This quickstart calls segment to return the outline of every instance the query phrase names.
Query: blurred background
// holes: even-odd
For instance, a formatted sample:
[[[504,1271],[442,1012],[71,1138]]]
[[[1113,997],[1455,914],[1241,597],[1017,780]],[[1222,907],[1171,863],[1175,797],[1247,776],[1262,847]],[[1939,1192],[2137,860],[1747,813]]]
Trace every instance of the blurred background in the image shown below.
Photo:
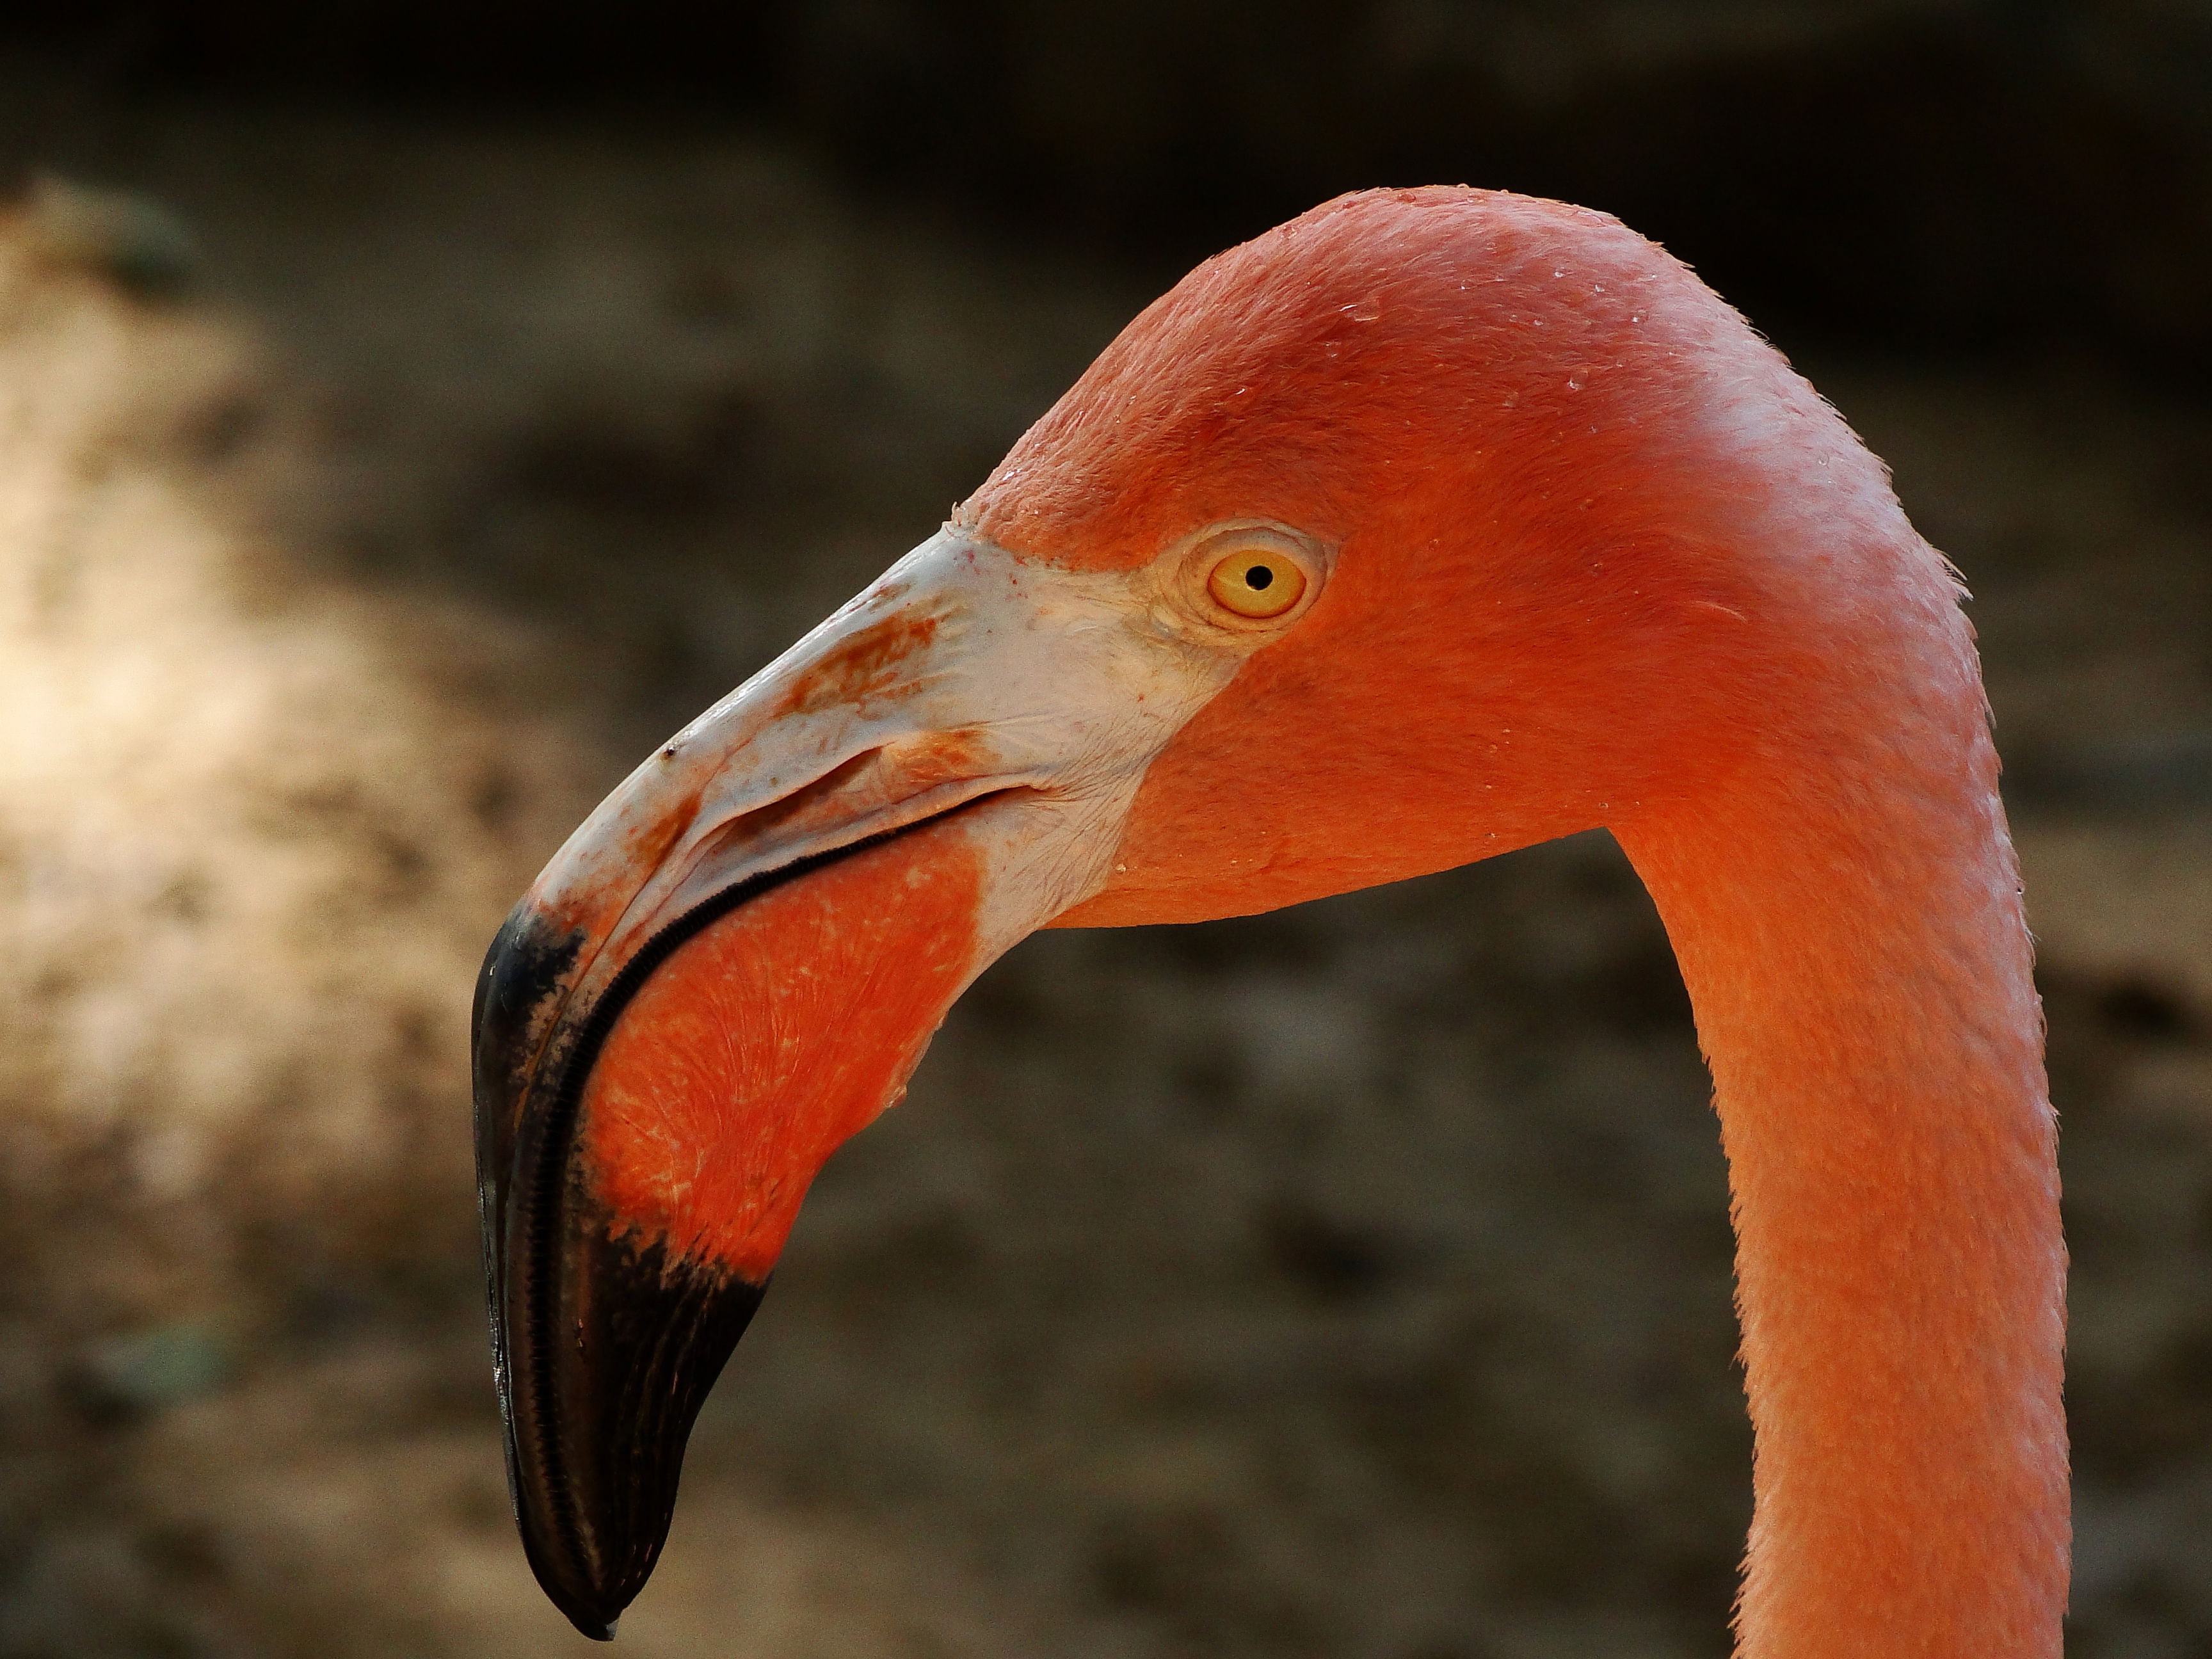
[[[575,0],[12,0],[0,17],[0,1659],[583,1654],[529,1580],[507,1515],[483,1329],[468,1156],[465,1030],[473,972],[497,920],[572,824],[641,753],[922,538],[1125,320],[1196,258],[1349,186],[1462,180],[1585,201],[1665,241],[1759,324],[1892,463],[1907,508],[1970,578],[2042,956],[2075,1265],[2071,1392],[2080,1474],[2079,1656],[2212,1655],[2212,9],[2202,0],[787,0],[612,7]],[[1680,981],[1635,878],[1601,835],[1419,883],[1231,925],[1036,938],[959,1005],[910,1096],[824,1173],[763,1312],[701,1424],[668,1557],[621,1638],[637,1658],[1014,1659],[1671,1659],[1720,1655],[1748,1499],[1723,1169]]]

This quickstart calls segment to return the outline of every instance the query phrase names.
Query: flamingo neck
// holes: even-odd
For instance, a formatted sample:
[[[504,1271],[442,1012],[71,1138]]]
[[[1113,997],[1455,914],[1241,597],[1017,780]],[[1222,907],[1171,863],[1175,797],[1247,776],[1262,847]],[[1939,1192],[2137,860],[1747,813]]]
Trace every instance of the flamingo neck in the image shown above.
[[[2060,1399],[2064,1267],[2053,1138],[2030,954],[1971,653],[1961,627],[1939,644],[1949,692],[1900,694],[1886,710],[1867,705],[1880,665],[1850,677],[1848,720],[1808,719],[1706,799],[1620,831],[1674,941],[1713,1074],[1730,1173],[1757,1500],[1737,1623],[1742,1659],[2057,1658],[2067,1578],[2066,1439]]]

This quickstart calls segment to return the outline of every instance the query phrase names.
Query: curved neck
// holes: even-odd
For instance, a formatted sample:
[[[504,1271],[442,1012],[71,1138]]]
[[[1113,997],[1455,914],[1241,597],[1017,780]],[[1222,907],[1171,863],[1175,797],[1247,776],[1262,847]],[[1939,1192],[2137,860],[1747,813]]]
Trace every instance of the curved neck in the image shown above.
[[[1705,801],[1620,830],[1620,839],[1651,891],[1677,950],[1712,1073],[1730,1170],[1747,1395],[1756,1432],[1755,1510],[1737,1626],[1744,1659],[2057,1658],[2067,1575],[2066,1443],[2060,1398],[2064,1267],[2055,1157],[2031,956],[1970,653],[1960,632],[1965,672],[1940,708],[1923,690],[1869,722],[1864,681],[1852,687],[1853,720],[1796,724],[1821,735],[1776,742]]]

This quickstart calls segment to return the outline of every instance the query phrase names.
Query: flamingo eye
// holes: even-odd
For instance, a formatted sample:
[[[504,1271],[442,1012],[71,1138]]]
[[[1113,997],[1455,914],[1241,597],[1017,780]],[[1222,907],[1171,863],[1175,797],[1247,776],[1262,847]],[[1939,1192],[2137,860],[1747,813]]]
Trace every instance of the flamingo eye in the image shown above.
[[[1241,617],[1265,619],[1280,616],[1297,605],[1305,591],[1308,578],[1299,564],[1283,553],[1269,548],[1254,545],[1239,548],[1216,562],[1207,580],[1207,590],[1218,604]]]

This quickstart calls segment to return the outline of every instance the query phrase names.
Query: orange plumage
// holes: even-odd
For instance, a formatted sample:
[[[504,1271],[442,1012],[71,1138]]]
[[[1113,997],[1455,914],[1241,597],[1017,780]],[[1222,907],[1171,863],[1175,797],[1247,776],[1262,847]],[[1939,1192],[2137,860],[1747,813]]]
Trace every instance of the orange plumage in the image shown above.
[[[1495,193],[1438,188],[1345,198],[1208,263],[1136,321],[960,512],[962,523],[1038,557],[1136,562],[1186,523],[1236,513],[1274,518],[1342,538],[1342,568],[1299,633],[1255,660],[1150,769],[1115,859],[1122,872],[1061,925],[1184,920],[1248,912],[1427,872],[1600,824],[1612,828],[1655,894],[1693,996],[1730,1160],[1759,1504],[1740,1619],[1746,1656],[2056,1655],[2066,1582],[2065,1434],[2059,1396],[2064,1254],[2030,955],[1970,632],[1949,568],[1907,523],[1881,469],[1829,407],[1686,267],[1601,214]]]

